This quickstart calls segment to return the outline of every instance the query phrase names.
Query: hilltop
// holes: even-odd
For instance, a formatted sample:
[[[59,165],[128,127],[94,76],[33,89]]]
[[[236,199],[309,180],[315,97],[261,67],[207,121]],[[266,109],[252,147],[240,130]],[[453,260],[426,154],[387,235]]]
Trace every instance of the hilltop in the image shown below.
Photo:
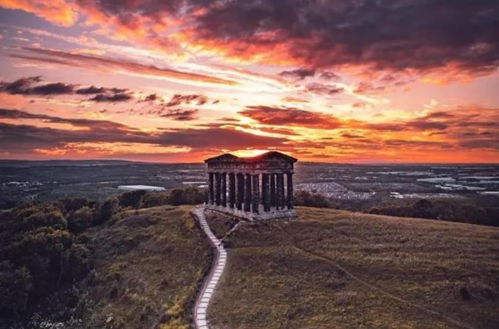
[[[227,267],[209,310],[208,318],[216,329],[297,328],[496,328],[499,324],[497,316],[499,285],[499,228],[422,219],[392,217],[318,208],[298,207],[298,219],[257,222],[244,222],[225,239],[228,255]],[[192,308],[196,295],[213,259],[213,252],[206,237],[190,215],[191,205],[163,205],[188,200],[195,204],[203,196],[188,190],[184,193],[157,194],[127,193],[97,204],[76,199],[35,206],[29,205],[1,214],[0,287],[10,290],[0,298],[0,309],[8,313],[8,307],[16,307],[18,318],[5,322],[0,316],[0,328],[95,328],[132,329],[136,328],[187,329],[192,325]],[[221,239],[239,220],[221,214],[209,214],[208,221],[215,234]]]

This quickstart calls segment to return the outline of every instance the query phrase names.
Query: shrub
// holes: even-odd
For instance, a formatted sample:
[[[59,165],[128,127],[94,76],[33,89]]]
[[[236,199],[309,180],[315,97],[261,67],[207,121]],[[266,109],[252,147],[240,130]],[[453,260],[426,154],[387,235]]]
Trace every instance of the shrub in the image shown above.
[[[64,229],[67,228],[67,222],[61,210],[52,204],[37,205],[39,206],[32,205],[25,207],[20,207],[13,210],[11,217],[15,221],[13,225],[25,231],[35,229],[39,227],[48,226],[60,229]]]
[[[401,205],[389,205],[373,207],[368,213],[393,216],[406,217],[413,217],[454,221],[477,224],[497,226],[499,224],[494,212],[493,208],[485,208],[462,200],[446,199],[442,199],[430,200],[423,199],[415,201],[411,204]]]
[[[142,190],[137,190],[135,191],[127,192],[120,195],[119,198],[119,205],[123,207],[128,207],[139,208],[141,205],[143,196],[147,193],[146,191]]]
[[[93,223],[94,225],[98,225],[103,223],[109,220],[112,216],[112,215],[118,211],[119,207],[118,203],[119,203],[117,198],[110,198],[102,203],[99,207],[96,216],[94,216],[94,220]]]
[[[76,243],[71,245],[70,249],[67,251],[69,256],[68,258],[67,269],[68,272],[66,276],[70,281],[74,282],[83,279],[90,271],[92,267],[91,264],[91,252],[85,245]]]
[[[28,270],[25,267],[17,268],[17,270],[9,260],[0,262],[0,313],[19,315],[26,310],[28,303],[29,295],[32,289],[32,278]]]
[[[26,312],[58,290],[61,286],[65,287],[86,276],[91,268],[91,252],[82,244],[74,244],[75,236],[68,230],[68,226],[75,232],[80,232],[91,224],[93,211],[90,207],[86,206],[81,207],[69,215],[69,225],[62,212],[63,204],[51,203],[37,204],[31,204],[19,207],[9,212],[3,213],[1,217],[0,244],[0,313],[6,317],[18,317],[24,319],[30,318]],[[114,207],[107,205],[109,210]]]
[[[329,207],[329,203],[328,199],[324,196],[319,194],[313,194],[307,191],[303,191],[302,190],[295,192],[294,197],[295,204],[298,206],[303,206],[314,207],[325,208]]]
[[[85,198],[70,198],[68,199],[64,199],[60,201],[64,210],[66,213],[70,213],[78,210],[83,207],[87,206],[87,207],[91,205],[91,202]]]
[[[71,233],[65,230],[59,230],[48,227],[42,227],[35,230],[19,235],[18,239],[12,242],[4,248],[1,255],[2,259],[7,260],[18,270],[27,271],[31,278],[29,289],[29,299],[29,303],[35,303],[52,292],[63,283],[71,283],[84,277],[88,272],[90,268],[89,264],[90,252],[81,246],[77,245],[73,245],[73,237]],[[21,294],[28,290],[18,285],[15,289],[21,290],[17,294]]]
[[[184,188],[175,188],[169,192],[169,204],[175,205],[186,204],[196,204],[203,203],[206,199],[206,193],[207,193],[206,189],[201,189],[193,186],[189,186]]]
[[[94,215],[92,209],[84,205],[83,207],[75,211],[69,215],[68,220],[68,229],[72,232],[76,233],[80,233],[92,225],[93,217]]]
[[[191,204],[198,204],[202,203],[206,200],[207,194],[207,190],[205,189],[192,186],[186,186],[188,187],[175,188],[167,192],[150,192],[144,195],[142,201],[141,207],[148,207],[159,206],[168,204],[172,205]]]
[[[142,202],[141,207],[144,208],[160,206],[169,204],[169,193],[167,192],[150,192],[146,194],[145,194],[142,200]]]

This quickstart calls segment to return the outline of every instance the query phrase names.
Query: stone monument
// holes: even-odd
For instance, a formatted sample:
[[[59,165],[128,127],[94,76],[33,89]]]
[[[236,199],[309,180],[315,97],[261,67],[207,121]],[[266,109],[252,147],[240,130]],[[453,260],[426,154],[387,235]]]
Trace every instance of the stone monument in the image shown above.
[[[293,167],[297,159],[276,151],[272,151],[253,157],[238,157],[231,154],[224,154],[214,157],[205,160],[208,177],[208,198],[205,208],[230,214],[250,220],[260,220],[276,218],[288,218],[296,216],[293,203]]]

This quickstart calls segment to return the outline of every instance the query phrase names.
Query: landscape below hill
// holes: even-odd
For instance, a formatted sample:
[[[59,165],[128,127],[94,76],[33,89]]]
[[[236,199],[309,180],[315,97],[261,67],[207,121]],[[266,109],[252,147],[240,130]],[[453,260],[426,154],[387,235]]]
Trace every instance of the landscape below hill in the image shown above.
[[[407,217],[418,217],[458,221],[499,226],[499,166],[492,164],[427,164],[386,164],[372,165],[309,163],[298,162],[295,171],[295,189],[297,204]],[[0,209],[7,209],[31,201],[40,202],[79,197],[95,201],[100,201],[124,192],[117,188],[121,185],[152,185],[170,190],[179,187],[195,187],[203,190],[207,185],[204,165],[199,163],[183,164],[140,163],[136,162],[92,160],[84,161],[16,161],[2,160],[0,166]],[[425,203],[417,203],[421,200],[430,201]]]
[[[217,329],[292,328],[498,328],[499,322],[497,315],[499,287],[499,229],[495,227],[411,218],[400,218],[329,209],[298,207],[298,219],[257,222],[242,222],[224,241],[228,251],[227,267],[209,310],[208,319]],[[104,328],[129,329],[139,328],[182,329],[193,328],[192,313],[195,298],[212,262],[213,252],[206,237],[190,213],[192,205],[168,205],[182,203],[198,203],[203,194],[192,191],[170,192],[169,198],[157,198],[165,194],[129,192],[100,202],[72,199],[36,204],[29,204],[0,213],[0,288],[4,293],[0,298],[0,327],[16,329]],[[239,220],[224,215],[208,213],[208,223],[217,236],[222,238]]]

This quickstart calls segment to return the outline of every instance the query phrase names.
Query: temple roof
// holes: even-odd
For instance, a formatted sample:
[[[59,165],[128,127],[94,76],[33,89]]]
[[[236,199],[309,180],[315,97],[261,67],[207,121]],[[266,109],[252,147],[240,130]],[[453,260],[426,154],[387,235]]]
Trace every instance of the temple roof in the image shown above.
[[[295,162],[298,160],[295,158],[280,152],[276,151],[271,151],[252,157],[238,157],[234,155],[228,153],[217,156],[204,160],[205,163],[222,162],[258,162],[268,160],[280,159],[289,162]]]
[[[212,157],[204,160],[205,163],[212,162],[216,162],[233,161],[238,159],[238,157],[237,156],[227,153]]]

